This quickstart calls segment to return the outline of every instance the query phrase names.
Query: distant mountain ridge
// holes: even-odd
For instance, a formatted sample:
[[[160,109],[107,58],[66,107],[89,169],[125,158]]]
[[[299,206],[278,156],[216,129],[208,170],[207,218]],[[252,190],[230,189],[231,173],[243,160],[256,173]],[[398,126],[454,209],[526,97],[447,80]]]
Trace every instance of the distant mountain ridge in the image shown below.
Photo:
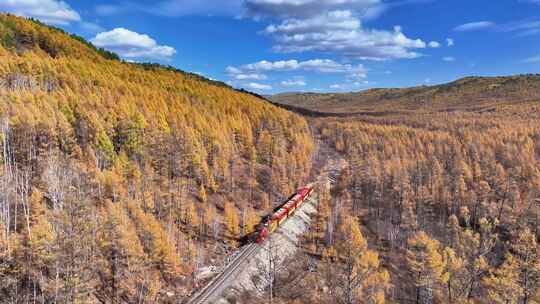
[[[423,86],[407,88],[385,89],[376,88],[360,92],[344,93],[286,93],[269,96],[270,101],[287,106],[305,109],[316,112],[348,115],[356,113],[381,113],[399,111],[447,111],[476,109],[480,110],[503,104],[526,102],[540,100],[540,75],[536,74],[501,77],[467,77],[445,84],[430,86]]]

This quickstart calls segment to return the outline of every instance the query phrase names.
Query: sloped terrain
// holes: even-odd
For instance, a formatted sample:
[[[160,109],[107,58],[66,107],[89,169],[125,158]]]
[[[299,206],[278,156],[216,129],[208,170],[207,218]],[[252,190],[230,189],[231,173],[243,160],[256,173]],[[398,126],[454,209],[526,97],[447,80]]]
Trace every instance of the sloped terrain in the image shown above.
[[[540,100],[540,75],[521,75],[506,77],[468,77],[447,84],[432,86],[426,86],[398,89],[372,89],[355,93],[330,93],[326,94],[310,93],[286,93],[268,97],[274,102],[325,113],[385,115],[398,112],[425,111],[488,110],[495,106],[513,104],[531,101]]]
[[[195,269],[207,261],[219,259],[228,247],[234,247],[238,238],[251,230],[272,203],[305,182],[310,170],[310,157],[313,145],[306,121],[251,94],[236,91],[225,85],[171,68],[148,64],[133,64],[120,61],[116,55],[96,48],[82,39],[31,20],[1,14],[0,22],[0,229],[0,298],[10,302],[118,303],[123,302],[179,302],[193,287]]]
[[[373,290],[369,278],[355,281],[355,289],[344,283],[354,274],[373,271],[369,264],[381,265],[387,273],[380,276],[377,285],[385,295],[379,300],[388,303],[536,303],[540,301],[540,232],[538,219],[540,215],[540,77],[535,75],[509,77],[467,78],[445,85],[404,89],[380,89],[348,94],[294,94],[275,95],[272,99],[308,116],[315,134],[344,157],[350,165],[341,176],[326,207],[319,211],[320,223],[315,229],[314,237],[306,240],[307,253],[319,258],[310,291],[300,296],[302,303],[335,303],[337,298],[346,302],[353,290],[356,301],[365,302]],[[343,245],[338,242],[347,235],[350,215],[362,227]],[[368,240],[353,253],[342,250],[363,236]],[[376,252],[367,254],[366,247]]]

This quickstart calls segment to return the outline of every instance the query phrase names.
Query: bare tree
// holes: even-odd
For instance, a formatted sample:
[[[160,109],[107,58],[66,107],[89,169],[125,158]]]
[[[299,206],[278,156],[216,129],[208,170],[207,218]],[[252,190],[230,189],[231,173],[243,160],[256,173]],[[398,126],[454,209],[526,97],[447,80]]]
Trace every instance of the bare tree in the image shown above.
[[[11,135],[11,131],[8,118],[3,118],[0,127],[0,138],[2,145],[2,159],[1,157],[3,168],[0,183],[0,206],[1,212],[0,221],[3,225],[3,238],[6,245],[6,249],[9,254],[10,245],[9,240],[10,230],[12,225],[11,220],[11,206],[10,202],[12,197],[13,191],[12,185],[14,178],[14,162],[12,154],[10,137]]]
[[[275,303],[277,298],[291,300],[299,298],[303,296],[299,290],[303,290],[303,288],[299,288],[305,281],[307,270],[307,259],[303,253],[299,253],[295,255],[287,255],[287,251],[280,250],[281,246],[273,238],[269,238],[263,248],[264,252],[264,259],[257,261],[257,273],[250,278],[258,293],[266,298],[266,302],[269,304]]]

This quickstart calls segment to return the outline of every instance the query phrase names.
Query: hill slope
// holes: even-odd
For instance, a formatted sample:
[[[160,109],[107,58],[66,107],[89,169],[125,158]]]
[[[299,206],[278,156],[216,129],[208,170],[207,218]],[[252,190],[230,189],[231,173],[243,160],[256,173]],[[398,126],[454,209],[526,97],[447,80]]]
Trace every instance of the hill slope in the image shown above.
[[[399,89],[372,89],[355,93],[332,93],[328,94],[308,93],[286,93],[269,97],[272,101],[283,104],[328,113],[383,113],[401,111],[446,111],[472,109],[483,109],[498,105],[540,100],[540,75],[522,75],[524,76],[501,77],[468,77],[447,84],[432,86],[427,86]]]
[[[194,75],[157,66],[122,63],[115,54],[98,49],[81,39],[33,21],[8,15],[0,15],[0,145],[0,298],[12,302],[63,302],[67,303],[126,302],[179,302],[194,283],[190,274],[200,265],[213,260],[242,234],[250,231],[270,202],[287,194],[309,175],[312,142],[307,124],[303,118],[274,106],[256,97]]]

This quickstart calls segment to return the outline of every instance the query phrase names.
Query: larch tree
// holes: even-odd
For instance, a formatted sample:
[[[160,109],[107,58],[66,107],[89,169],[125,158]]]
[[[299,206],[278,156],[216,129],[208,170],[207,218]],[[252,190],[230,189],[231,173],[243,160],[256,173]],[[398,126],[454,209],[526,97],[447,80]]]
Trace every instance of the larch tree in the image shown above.
[[[467,285],[466,276],[465,264],[462,258],[460,258],[452,248],[446,247],[443,252],[444,265],[445,265],[444,273],[447,275],[446,290],[445,289],[448,304],[457,303],[466,303],[467,301],[464,291]]]
[[[528,227],[516,233],[519,234],[511,245],[512,251],[513,261],[516,265],[517,269],[513,269],[517,274],[517,283],[522,291],[520,298],[523,304],[534,303],[534,297],[537,297],[536,302],[538,299],[538,293],[540,290],[540,247],[537,242],[535,236]]]
[[[512,255],[507,255],[504,262],[486,277],[483,279],[483,284],[486,288],[487,295],[491,303],[504,304],[519,304],[519,299],[523,291],[519,283],[519,275],[520,275],[518,262],[516,260]]]
[[[238,237],[240,232],[240,221],[238,213],[236,208],[233,203],[229,202],[226,202],[224,206],[224,222],[228,236],[233,239]]]
[[[445,266],[443,257],[440,252],[440,245],[438,241],[431,238],[423,231],[419,231],[408,240],[408,248],[406,256],[407,266],[412,276],[412,280],[415,288],[415,303],[420,304],[424,304],[433,303],[435,298],[437,298],[443,284],[448,280],[447,275],[445,272]]]
[[[375,251],[368,249],[368,244],[361,231],[360,226],[355,218],[347,216],[343,221],[340,227],[340,238],[337,243],[338,253],[338,276],[337,280],[340,293],[340,303],[349,304],[354,304],[361,300],[365,303],[384,303],[384,296],[389,283],[389,275],[386,271],[381,269],[378,255]]]

